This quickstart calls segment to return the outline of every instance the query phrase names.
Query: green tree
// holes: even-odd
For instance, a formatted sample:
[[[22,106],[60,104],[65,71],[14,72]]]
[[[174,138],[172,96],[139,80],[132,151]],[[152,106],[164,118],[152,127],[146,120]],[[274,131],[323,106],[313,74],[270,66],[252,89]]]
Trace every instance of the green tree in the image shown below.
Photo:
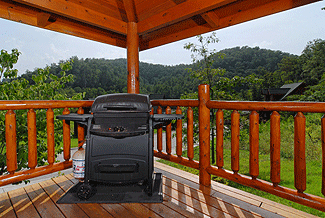
[[[13,69],[13,65],[17,62],[17,59],[13,58],[5,62],[0,63],[2,70],[7,66],[8,70],[16,73],[7,74],[6,78],[11,79],[10,81],[5,81],[0,84],[0,100],[61,100],[68,99],[65,94],[61,91],[65,85],[73,80],[73,75],[66,75],[66,71],[71,69],[71,62],[61,63],[61,76],[59,77],[54,75],[49,72],[49,67],[42,69],[37,69],[37,73],[32,76],[33,85],[23,78],[15,79],[17,71]],[[28,145],[27,122],[27,110],[16,110],[17,134],[17,150],[18,170],[24,169],[28,168]],[[47,143],[46,120],[46,110],[35,110],[37,119],[37,138],[38,166],[46,164],[47,156]],[[0,175],[1,175],[7,172],[6,165],[6,152],[5,127],[5,115],[6,111],[0,111]],[[55,149],[56,155],[62,152],[62,121],[58,120],[55,120]],[[79,93],[74,95],[71,99],[82,99],[83,95]],[[61,114],[63,109],[53,109],[55,115]],[[7,52],[3,52],[0,58],[2,60],[2,56],[6,56]],[[16,57],[18,58],[18,52],[17,50]]]
[[[17,63],[19,55],[22,54],[16,49],[12,49],[12,53],[11,54],[7,52],[8,51],[2,49],[0,55],[0,81],[2,81],[2,79],[13,78],[17,77],[17,73],[18,71],[17,69],[13,69],[13,65]]]
[[[212,34],[206,37],[201,35],[197,36],[198,44],[190,43],[185,44],[184,48],[192,52],[191,56],[194,66],[188,70],[191,73],[192,77],[196,78],[202,83],[208,84],[210,87],[210,99],[219,100],[228,100],[235,99],[239,96],[238,94],[241,89],[240,86],[251,86],[255,84],[260,84],[261,80],[256,78],[254,74],[250,75],[246,77],[235,76],[231,78],[225,77],[226,70],[221,68],[212,68],[216,58],[223,58],[224,54],[216,51],[215,49],[210,50],[209,46],[212,44],[218,43],[218,39],[214,31]],[[211,131],[212,137],[214,140],[214,131],[215,124],[214,119],[214,111],[215,110],[211,109],[212,114],[210,122],[211,126]],[[214,162],[214,141],[212,140],[211,152],[212,158],[212,162]],[[192,97],[194,96],[191,92],[190,94],[182,96],[186,98],[188,96]],[[194,135],[198,134],[198,129],[195,129]]]

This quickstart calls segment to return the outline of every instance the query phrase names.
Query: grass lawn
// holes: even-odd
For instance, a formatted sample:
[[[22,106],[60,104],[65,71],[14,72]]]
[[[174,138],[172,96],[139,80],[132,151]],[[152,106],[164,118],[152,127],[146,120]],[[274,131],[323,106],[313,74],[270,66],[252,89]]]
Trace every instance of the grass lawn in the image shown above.
[[[236,188],[271,200],[282,204],[287,205],[292,207],[320,217],[325,217],[325,213],[315,209],[307,207],[291,201],[275,196],[271,194],[248,187],[241,185],[236,183],[216,176],[212,176],[212,180],[223,183]],[[305,192],[311,194],[324,197],[321,193],[321,178],[322,172],[321,161],[313,161],[307,162],[307,188]],[[283,158],[281,160],[281,181],[279,185],[294,189],[294,161]],[[263,180],[270,181],[270,156],[260,154],[259,159],[260,174],[258,178]],[[249,175],[249,151],[241,150],[240,153],[240,169],[239,173]],[[198,175],[198,170],[187,167],[174,163],[164,160],[159,160],[160,162],[165,163],[169,165]],[[224,159],[225,169],[231,170],[231,149],[224,149]],[[195,157],[194,159],[198,160],[198,146],[195,149]],[[186,151],[184,151],[184,157],[188,156]]]

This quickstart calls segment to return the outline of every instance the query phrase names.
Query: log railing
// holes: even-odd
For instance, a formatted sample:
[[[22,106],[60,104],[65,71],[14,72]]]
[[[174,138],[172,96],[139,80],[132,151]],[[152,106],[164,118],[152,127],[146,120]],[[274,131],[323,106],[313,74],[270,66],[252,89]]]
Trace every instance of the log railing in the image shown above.
[[[63,114],[69,114],[70,112],[68,108],[79,108],[78,113],[83,114],[83,107],[90,107],[93,101],[0,101],[0,110],[6,110],[5,120],[6,142],[7,169],[8,173],[0,176],[0,186],[1,186],[40,176],[69,168],[71,168],[72,164],[70,150],[70,123],[63,121],[63,152],[64,162],[55,162],[54,120],[55,119],[53,109],[58,108],[64,108]],[[28,168],[17,172],[17,160],[16,117],[15,110],[27,110],[28,147]],[[47,131],[47,143],[48,157],[47,161],[48,165],[44,166],[37,166],[37,133],[36,120],[37,118],[35,110],[39,109],[46,109]],[[82,126],[78,126],[78,140],[81,141],[84,139],[84,130]]]
[[[241,102],[215,101],[209,99],[209,85],[199,85],[199,96],[197,100],[151,100],[152,106],[158,106],[157,113],[173,113],[171,108],[175,108],[175,114],[186,113],[187,147],[187,157],[182,156],[183,146],[182,136],[183,125],[181,120],[176,122],[176,147],[175,154],[173,154],[171,142],[172,136],[171,125],[166,127],[166,145],[162,144],[163,128],[158,129],[156,134],[157,148],[153,153],[156,157],[174,162],[192,168],[199,170],[200,184],[207,186],[211,185],[211,175],[217,176],[294,201],[325,212],[325,198],[304,193],[306,189],[306,167],[305,144],[306,122],[303,113],[309,112],[316,113],[325,113],[325,103],[281,102]],[[54,132],[53,123],[54,117],[53,108],[64,108],[63,114],[71,113],[68,108],[78,108],[78,113],[83,114],[83,107],[90,107],[93,101],[0,101],[0,110],[6,110],[6,138],[7,166],[8,174],[0,176],[0,186],[51,173],[71,167],[70,140],[70,128],[69,123],[63,122],[63,150],[64,162],[56,163],[54,157]],[[279,111],[297,112],[294,121],[294,163],[295,189],[286,188],[279,185],[281,180],[280,173],[280,116]],[[259,111],[271,111],[270,122],[270,182],[259,179]],[[28,169],[17,172],[16,114],[14,110],[27,110],[28,144]],[[249,121],[250,127],[250,147],[249,176],[240,174],[239,163],[239,150],[240,116],[239,111],[250,111]],[[37,156],[36,113],[37,109],[47,109],[48,165],[37,167]],[[231,170],[224,169],[223,145],[224,141],[224,113],[227,109],[231,111]],[[216,165],[211,165],[210,160],[210,109],[216,109]],[[194,110],[198,109],[199,117],[199,160],[194,160],[194,142],[193,138],[194,120]],[[322,169],[322,193],[325,194],[325,117],[321,121],[322,146],[323,150]],[[78,140],[82,141],[84,137],[84,130],[82,126],[78,126]],[[167,108],[163,112],[162,107]]]
[[[166,153],[162,149],[162,130],[158,130],[157,135],[157,151],[154,151],[155,156],[170,161],[199,170],[200,184],[208,186],[211,184],[211,175],[218,176],[238,183],[247,186],[267,192],[292,201],[323,211],[325,211],[325,198],[305,193],[306,187],[306,166],[305,145],[306,119],[302,113],[325,113],[325,103],[297,102],[243,102],[215,101],[209,99],[209,85],[200,85],[198,90],[199,100],[156,100],[152,101],[152,105],[159,107],[157,113],[162,113],[161,106],[167,107],[166,113],[170,113],[170,106],[177,107],[178,114],[181,107],[188,107],[187,112],[187,157],[181,157],[181,146],[179,140],[176,146],[176,155],[171,154],[170,138],[171,136],[170,129],[166,127]],[[280,111],[297,112],[294,121],[294,170],[294,183],[295,189],[280,186],[280,140]],[[259,115],[258,111],[271,111],[270,122],[270,182],[259,179]],[[249,160],[249,176],[245,175],[239,173],[239,146],[240,124],[240,115],[239,111],[250,111],[249,122],[249,129],[250,133],[249,146],[250,155]],[[223,149],[224,131],[224,110],[231,110],[231,171],[224,169]],[[216,114],[216,162],[215,166],[210,163],[210,109],[217,109]],[[193,160],[193,108],[197,106],[199,113],[199,161]],[[325,119],[324,115],[321,120],[322,147],[323,151],[322,167],[322,187],[314,187],[320,188],[325,196]],[[176,132],[176,136],[181,137],[182,125],[177,125]]]

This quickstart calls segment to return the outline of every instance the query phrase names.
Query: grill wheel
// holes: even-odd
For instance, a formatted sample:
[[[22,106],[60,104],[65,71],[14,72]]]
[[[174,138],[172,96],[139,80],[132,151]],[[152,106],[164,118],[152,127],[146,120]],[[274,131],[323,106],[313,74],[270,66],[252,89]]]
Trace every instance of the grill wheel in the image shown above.
[[[96,191],[90,184],[86,184],[85,183],[81,184],[78,188],[77,192],[77,196],[81,199],[87,200],[88,199],[93,195],[94,195]]]

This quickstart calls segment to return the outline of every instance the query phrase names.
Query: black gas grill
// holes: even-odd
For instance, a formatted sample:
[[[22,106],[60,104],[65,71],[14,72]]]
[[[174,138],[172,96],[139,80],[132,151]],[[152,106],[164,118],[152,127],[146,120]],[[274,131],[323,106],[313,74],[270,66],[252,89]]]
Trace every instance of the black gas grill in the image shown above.
[[[153,173],[153,129],[159,126],[165,125],[173,120],[182,118],[182,115],[168,114],[162,114],[150,115],[151,105],[148,95],[132,94],[110,94],[97,97],[94,102],[91,108],[92,114],[86,114],[82,115],[74,114],[56,116],[56,118],[78,122],[87,126],[85,169],[85,174],[84,183],[80,182],[58,201],[58,203],[93,202],[162,202],[162,197],[160,193],[161,183],[161,174],[157,174]]]

